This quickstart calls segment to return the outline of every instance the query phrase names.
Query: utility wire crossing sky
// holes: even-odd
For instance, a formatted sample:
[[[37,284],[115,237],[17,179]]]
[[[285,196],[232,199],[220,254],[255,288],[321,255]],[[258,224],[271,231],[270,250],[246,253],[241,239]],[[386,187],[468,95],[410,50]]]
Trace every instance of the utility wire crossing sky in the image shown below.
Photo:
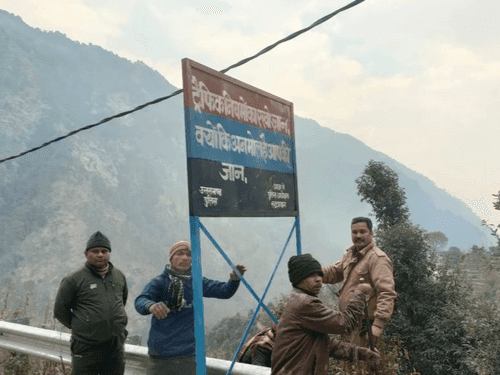
[[[484,0],[479,8],[475,0],[456,0],[452,2],[437,2],[433,0],[366,0],[361,4],[297,38],[231,72],[231,76],[291,101],[297,115],[315,120],[323,126],[351,135],[429,178],[439,187],[465,202],[482,218],[500,224],[500,213],[493,209],[493,194],[500,190],[499,144],[500,132],[500,25],[497,21],[500,10],[500,1]],[[181,59],[186,57],[219,70],[304,27],[346,4],[338,0],[276,1],[204,1],[124,0],[119,3],[107,0],[76,0],[72,1],[46,0],[0,0],[0,8],[19,16],[31,26],[63,33],[73,40],[98,45],[132,61],[140,60],[158,71],[172,84],[182,88]]]
[[[81,131],[88,130],[117,118],[119,118],[143,109],[150,105],[156,104],[180,94],[184,90],[180,89],[167,96],[156,99],[138,106],[133,109],[105,118],[97,123],[85,126],[70,132],[64,136],[46,142],[39,146],[0,160],[0,164],[7,161],[12,160],[45,147],[81,132]],[[324,22],[340,12],[348,9],[364,1],[365,0],[357,0],[319,20],[312,25],[295,33],[294,33],[283,39],[265,48],[256,54],[248,58],[242,60],[220,71],[221,73],[225,73],[234,68],[242,65],[273,49],[278,45],[294,38],[305,32],[306,32]],[[202,7],[200,8],[204,9],[206,8]]]

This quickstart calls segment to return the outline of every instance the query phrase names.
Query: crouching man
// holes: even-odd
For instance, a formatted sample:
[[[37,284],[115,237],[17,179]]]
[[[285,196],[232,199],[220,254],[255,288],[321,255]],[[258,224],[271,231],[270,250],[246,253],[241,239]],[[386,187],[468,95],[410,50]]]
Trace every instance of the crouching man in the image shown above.
[[[277,330],[271,361],[272,375],[323,375],[328,374],[330,356],[350,361],[363,360],[373,363],[378,361],[380,357],[379,353],[331,338],[327,334],[342,334],[350,332],[358,326],[364,317],[364,306],[372,288],[367,284],[361,284],[353,295],[345,310],[341,312],[334,311],[323,304],[317,297],[322,285],[322,279],[323,275],[320,263],[309,254],[304,254],[291,257],[288,263],[289,278],[294,289],[286,305]]]
[[[135,300],[135,307],[138,313],[145,315],[152,314],[151,325],[148,341],[148,357],[147,375],[194,375],[196,371],[194,326],[193,285],[191,273],[191,244],[186,241],[178,241],[172,245],[169,251],[169,263],[161,274],[150,281],[144,288],[142,292]],[[222,282],[203,278],[203,297],[226,299],[231,298],[238,289],[240,282],[238,275],[233,271],[228,282]],[[237,270],[243,275],[247,269],[242,265],[236,265]]]
[[[271,361],[272,353],[276,331],[278,325],[275,322],[269,327],[263,328],[255,335],[245,342],[241,349],[237,359],[238,362],[267,367],[271,367]]]

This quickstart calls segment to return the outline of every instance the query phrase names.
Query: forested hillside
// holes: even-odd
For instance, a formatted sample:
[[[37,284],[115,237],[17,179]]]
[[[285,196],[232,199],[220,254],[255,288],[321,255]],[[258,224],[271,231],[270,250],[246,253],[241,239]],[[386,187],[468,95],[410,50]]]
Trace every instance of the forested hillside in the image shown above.
[[[51,311],[54,295],[63,276],[84,263],[83,249],[89,236],[99,229],[109,237],[113,246],[111,261],[124,272],[129,283],[131,302],[127,305],[130,333],[145,336],[149,321],[135,312],[132,302],[148,280],[161,272],[167,261],[166,253],[173,242],[189,236],[186,158],[182,95],[171,99],[83,132],[17,159],[0,163],[0,277],[1,303],[10,315],[16,313],[29,316],[33,325],[54,324]],[[99,47],[72,41],[60,33],[47,32],[29,27],[19,18],[0,10],[0,159],[14,155],[112,115],[174,92],[175,88],[158,73],[141,62],[131,62]],[[352,216],[367,215],[373,210],[367,203],[360,202],[355,181],[370,159],[383,161],[399,174],[401,186],[405,187],[414,222],[429,231],[440,231],[446,235],[447,247],[454,246],[465,252],[473,245],[489,247],[491,237],[480,221],[465,204],[435,186],[433,182],[347,135],[330,130],[312,120],[295,117],[302,244],[303,251],[314,253],[322,263],[338,260],[350,242],[349,223]],[[215,218],[202,221],[234,262],[246,264],[248,270],[246,276],[257,292],[261,292],[292,226],[291,219]],[[243,286],[235,297],[222,303],[206,300],[207,324],[212,326],[225,316],[238,312],[244,316],[256,303]],[[225,281],[231,269],[207,240],[202,239],[203,273],[210,277]],[[281,266],[269,294],[269,300],[290,290],[285,267]],[[293,253],[295,244],[292,240],[287,256]]]

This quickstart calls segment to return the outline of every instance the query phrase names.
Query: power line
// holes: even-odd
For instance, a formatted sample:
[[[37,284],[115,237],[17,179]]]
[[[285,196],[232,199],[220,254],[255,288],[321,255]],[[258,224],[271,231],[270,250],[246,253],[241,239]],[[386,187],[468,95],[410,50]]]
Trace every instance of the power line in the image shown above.
[[[6,161],[15,159],[32,152],[36,151],[53,143],[57,142],[81,132],[103,124],[112,120],[112,119],[119,118],[140,110],[150,105],[158,103],[173,97],[183,92],[183,90],[179,89],[171,94],[140,105],[135,108],[106,118],[94,124],[88,125],[70,132],[63,136],[54,139],[39,146],[9,157],[0,160],[0,164]],[[242,65],[273,49],[277,46],[294,38],[325,22],[337,14],[359,4],[366,0],[356,0],[323,17],[315,22],[310,26],[293,33],[288,36],[265,48],[253,56],[246,58],[220,71],[222,74],[234,68]]]
[[[246,63],[250,61],[263,54],[268,52],[280,44],[290,40],[311,29],[325,22],[337,14],[343,11],[355,6],[366,0],[355,0],[349,4],[322,18],[318,20],[314,23],[308,27],[300,30],[292,34],[265,48],[255,55],[248,58],[244,59],[237,63],[227,68],[220,71],[222,73],[226,72],[233,68],[237,67]]]
[[[6,161],[15,159],[22,156],[32,152],[36,151],[49,145],[53,143],[57,142],[74,135],[82,131],[87,130],[105,123],[110,121],[110,120],[124,116],[140,110],[150,105],[158,103],[165,100],[182,93],[182,88],[167,96],[159,98],[141,105],[131,110],[117,114],[113,116],[104,119],[94,124],[88,125],[70,132],[67,134],[47,142],[39,146],[23,152],[17,155],[13,156],[0,160],[0,164]]]

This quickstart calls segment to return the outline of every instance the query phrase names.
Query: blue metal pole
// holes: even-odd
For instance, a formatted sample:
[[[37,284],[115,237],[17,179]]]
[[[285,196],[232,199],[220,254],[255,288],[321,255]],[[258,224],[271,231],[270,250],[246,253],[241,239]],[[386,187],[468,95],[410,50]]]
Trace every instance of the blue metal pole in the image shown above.
[[[249,332],[260,310],[261,305],[260,302],[261,302],[259,299],[259,303],[249,323],[248,324],[243,336],[233,357],[232,362],[226,374],[227,375],[231,374],[231,372],[233,368],[239,353],[244,343],[245,342]]]
[[[200,227],[207,237],[218,250],[223,257],[230,266],[236,273],[240,279],[254,297],[274,322],[276,323],[277,321],[273,314],[261,300],[249,284],[234,265],[226,254],[214,239],[208,231],[200,221],[198,221]]]
[[[270,276],[263,294],[261,299],[258,300],[258,305],[247,327],[235,353],[231,364],[226,374],[226,375],[230,374],[233,368],[239,353],[242,347],[245,342],[249,332],[260,310],[261,305],[262,305],[272,281],[278,268],[290,240],[297,223],[295,222],[290,233],[283,249],[280,254],[273,271]],[[274,319],[270,318],[276,323],[277,323],[276,317],[273,315]]]
[[[198,217],[190,215],[190,227],[192,255],[192,274],[193,290],[194,312],[194,324],[195,342],[196,348],[195,352],[196,358],[196,375],[206,375],[207,371],[206,366],[205,337],[204,326],[203,292],[202,268],[201,259],[200,225]]]
[[[302,254],[301,243],[301,239],[300,222],[300,218],[298,214],[296,217],[295,225],[296,229],[296,237],[297,251],[297,255],[298,255]]]

